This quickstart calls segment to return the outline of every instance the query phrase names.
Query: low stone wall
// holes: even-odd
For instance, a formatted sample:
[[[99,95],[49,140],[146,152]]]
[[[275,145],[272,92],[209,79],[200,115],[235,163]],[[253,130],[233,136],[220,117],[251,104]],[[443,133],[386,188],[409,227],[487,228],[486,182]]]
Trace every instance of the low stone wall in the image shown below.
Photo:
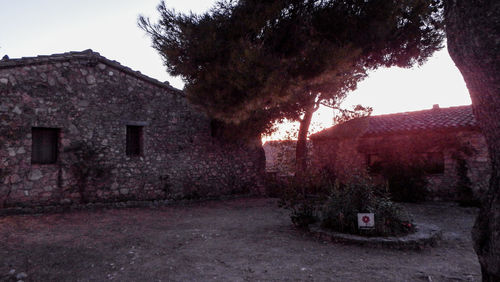
[[[128,69],[93,52],[88,51],[41,57],[0,61],[0,207],[32,206],[95,202],[113,202],[120,201],[200,198],[231,194],[256,193],[261,189],[265,158],[259,138],[242,143],[228,142],[212,136],[209,118],[189,104],[181,91]],[[33,128],[49,128],[57,130],[57,160],[49,164],[33,164]],[[141,127],[140,135],[140,153],[133,155],[127,153],[127,126]]]
[[[309,233],[313,236],[321,240],[334,242],[337,243],[342,243],[359,245],[373,247],[388,248],[404,250],[421,250],[427,247],[435,247],[442,238],[442,231],[435,225],[419,223],[416,232],[405,236],[395,237],[364,237],[362,236],[335,232],[323,229],[316,225],[310,227]]]

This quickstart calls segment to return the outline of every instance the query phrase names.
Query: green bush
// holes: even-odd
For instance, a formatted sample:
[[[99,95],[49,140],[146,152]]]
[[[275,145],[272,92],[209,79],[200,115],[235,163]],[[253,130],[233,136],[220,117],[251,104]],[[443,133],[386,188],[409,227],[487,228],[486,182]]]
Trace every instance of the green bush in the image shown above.
[[[316,177],[306,177],[302,179],[292,179],[283,186],[280,202],[280,206],[289,210],[292,222],[296,227],[306,228],[311,224],[319,222],[323,228],[345,233],[373,236],[395,236],[407,234],[413,232],[415,227],[409,215],[399,206],[391,201],[384,188],[375,186],[369,176],[355,176],[347,183],[341,184],[337,182],[335,184],[323,175]],[[375,213],[375,228],[368,230],[358,230],[357,213]]]
[[[107,148],[103,147],[99,147],[90,142],[90,143],[83,141],[74,141],[63,151],[68,154],[65,160],[65,165],[69,166],[73,175],[77,180],[75,187],[79,190],[76,191],[80,194],[80,201],[83,203],[87,203],[93,201],[95,197],[93,192],[96,186],[106,182],[111,175],[112,166],[106,163],[104,156]]]
[[[300,179],[292,178],[282,182],[279,205],[281,207],[289,210],[292,223],[296,226],[302,228],[307,228],[309,224],[314,223],[318,221],[318,213],[325,198],[327,189],[328,189],[329,185],[321,176],[317,177],[313,176],[305,176]]]
[[[428,193],[426,175],[424,168],[418,164],[410,165],[399,162],[392,162],[383,166],[381,173],[387,182],[389,192],[392,200],[399,202],[420,202],[426,200]]]
[[[349,183],[341,184],[336,184],[333,188],[321,212],[321,225],[325,228],[344,233],[356,234],[374,236],[395,236],[407,234],[414,231],[414,225],[408,213],[404,212],[402,208],[391,201],[388,195],[379,187],[374,186],[371,179],[366,177],[356,176]],[[357,218],[357,213],[374,213],[375,219],[375,225],[374,229],[364,229],[360,230],[358,227]]]
[[[287,177],[281,176],[276,173],[266,173],[265,179],[266,187],[266,196],[271,197],[279,198],[283,198],[286,188],[292,177]]]

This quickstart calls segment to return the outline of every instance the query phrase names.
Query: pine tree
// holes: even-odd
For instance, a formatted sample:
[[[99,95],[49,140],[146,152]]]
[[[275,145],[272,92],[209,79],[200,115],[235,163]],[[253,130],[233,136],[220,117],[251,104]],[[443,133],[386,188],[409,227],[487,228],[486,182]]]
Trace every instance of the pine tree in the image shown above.
[[[367,76],[368,71],[381,67],[410,67],[416,64],[421,64],[437,50],[441,48],[443,39],[441,5],[439,0],[301,0],[241,0],[237,1],[220,1],[209,11],[201,15],[176,13],[173,9],[168,9],[163,1],[159,6],[160,20],[156,23],[151,23],[148,18],[140,17],[139,24],[152,38],[154,48],[160,53],[170,74],[181,76],[185,82],[185,92],[191,102],[198,105],[213,118],[221,122],[232,125],[232,135],[258,134],[268,132],[274,122],[285,119],[301,121],[297,151],[297,171],[305,171],[305,144],[312,115],[320,104],[338,107],[339,102]]]

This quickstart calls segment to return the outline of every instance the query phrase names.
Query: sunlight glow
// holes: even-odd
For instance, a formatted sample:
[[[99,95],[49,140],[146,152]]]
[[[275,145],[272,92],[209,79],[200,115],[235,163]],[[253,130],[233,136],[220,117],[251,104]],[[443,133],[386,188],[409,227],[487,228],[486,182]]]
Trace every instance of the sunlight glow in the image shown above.
[[[372,115],[377,115],[430,109],[435,104],[439,104],[442,108],[447,107],[471,104],[471,100],[462,76],[449,56],[446,47],[435,54],[422,66],[409,69],[393,68],[380,69],[370,73],[367,79],[358,84],[358,89],[350,93],[342,105],[345,108],[350,108],[354,105],[360,104],[372,107],[373,111]],[[332,109],[323,106],[314,114],[309,133],[315,133],[333,125],[334,113]],[[287,139],[294,138],[298,129],[298,122],[279,125],[279,130],[272,135],[262,137],[263,141]]]

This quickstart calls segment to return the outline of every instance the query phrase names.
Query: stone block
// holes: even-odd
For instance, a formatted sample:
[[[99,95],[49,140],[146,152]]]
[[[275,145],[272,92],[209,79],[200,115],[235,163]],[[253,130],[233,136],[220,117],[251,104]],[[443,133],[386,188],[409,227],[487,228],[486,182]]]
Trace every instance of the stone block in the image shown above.
[[[72,202],[72,200],[68,198],[67,198],[60,200],[60,204],[64,205],[71,204]]]
[[[28,179],[32,181],[36,181],[42,178],[43,176],[42,172],[38,169],[35,169],[31,171],[29,175]]]
[[[96,84],[96,79],[93,75],[89,75],[85,77],[87,78],[86,79],[87,83],[93,85],[91,84]]]
[[[21,182],[22,179],[21,178],[18,174],[12,174],[10,177],[10,182],[11,184],[15,184]]]
[[[56,79],[55,81],[54,77],[50,76],[48,76],[47,81],[50,86],[55,86],[56,84]]]
[[[13,148],[7,148],[8,155],[11,157],[15,157],[16,155],[16,150]]]

